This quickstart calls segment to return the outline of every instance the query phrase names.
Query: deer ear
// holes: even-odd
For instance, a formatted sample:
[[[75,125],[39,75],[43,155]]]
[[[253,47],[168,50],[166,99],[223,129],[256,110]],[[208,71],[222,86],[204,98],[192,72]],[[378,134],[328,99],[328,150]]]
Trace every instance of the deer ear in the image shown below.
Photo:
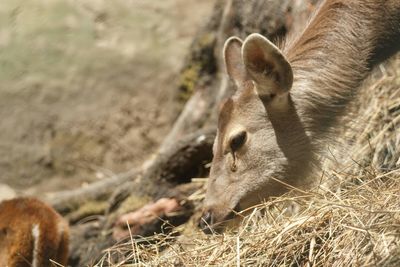
[[[293,81],[293,74],[291,66],[276,46],[266,38],[259,34],[255,33],[246,38],[242,47],[242,55],[244,64],[251,79],[253,79],[257,85],[257,89],[260,96],[273,95],[278,95],[286,93],[291,89]]]
[[[226,68],[227,72],[231,79],[235,82],[237,86],[239,86],[246,81],[246,77],[247,75],[245,67],[242,60],[242,53],[241,55],[242,48],[242,44],[243,44],[242,40],[237,37],[231,37],[224,43],[223,54]]]

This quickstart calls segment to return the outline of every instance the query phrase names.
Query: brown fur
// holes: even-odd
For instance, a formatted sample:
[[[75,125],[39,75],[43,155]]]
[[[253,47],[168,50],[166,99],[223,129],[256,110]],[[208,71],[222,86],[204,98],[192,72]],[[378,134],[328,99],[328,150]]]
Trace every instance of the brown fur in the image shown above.
[[[295,80],[291,94],[311,136],[320,139],[322,134],[329,133],[340,115],[345,111],[344,107],[356,94],[356,90],[369,73],[372,67],[389,56],[400,48],[400,1],[376,0],[332,0],[323,2],[311,19],[308,25],[302,33],[288,38],[281,48],[282,52],[286,57],[292,66]]]
[[[219,114],[220,114],[218,122],[218,128],[220,133],[219,135],[220,141],[214,144],[219,144],[217,145],[219,146],[214,149],[214,157],[221,158],[223,155],[223,139],[222,139],[225,134],[227,130],[227,127],[231,119],[232,114],[233,110],[233,101],[230,97],[222,104],[221,109]]]
[[[3,266],[15,267],[32,266],[34,259],[34,254],[37,254],[37,266],[43,267],[55,265],[50,262],[50,259],[62,265],[66,266],[68,257],[68,250],[69,240],[68,225],[59,214],[50,207],[37,199],[29,198],[17,198],[0,203],[0,265]],[[31,231],[36,224],[39,230],[39,236],[37,244],[37,251],[34,253],[34,237]]]

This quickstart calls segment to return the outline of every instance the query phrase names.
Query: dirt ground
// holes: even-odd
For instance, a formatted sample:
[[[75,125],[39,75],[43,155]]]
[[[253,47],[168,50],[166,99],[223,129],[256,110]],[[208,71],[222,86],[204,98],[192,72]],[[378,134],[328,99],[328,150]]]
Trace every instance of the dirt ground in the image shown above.
[[[135,0],[79,0],[36,0],[30,1],[17,0],[0,2],[0,184],[8,185],[19,193],[38,195],[48,192],[83,186],[88,183],[133,168],[145,160],[157,147],[169,130],[182,105],[178,100],[176,86],[182,64],[191,40],[211,11],[215,0],[198,1],[194,0],[157,0],[153,1]]]

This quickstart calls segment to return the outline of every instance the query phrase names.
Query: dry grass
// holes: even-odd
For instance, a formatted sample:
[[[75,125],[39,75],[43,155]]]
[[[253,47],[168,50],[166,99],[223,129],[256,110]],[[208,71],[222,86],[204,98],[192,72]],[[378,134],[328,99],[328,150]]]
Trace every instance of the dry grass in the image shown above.
[[[341,136],[347,145],[342,151],[341,157],[332,156],[333,161],[325,167],[324,176],[326,182],[302,196],[285,195],[257,207],[246,217],[238,228],[221,235],[206,236],[200,233],[194,234],[190,238],[181,236],[177,238],[170,235],[159,235],[144,239],[131,239],[129,243],[117,245],[107,251],[97,266],[400,266],[400,108],[400,56],[377,69],[366,84],[353,108],[353,119],[351,125]]]

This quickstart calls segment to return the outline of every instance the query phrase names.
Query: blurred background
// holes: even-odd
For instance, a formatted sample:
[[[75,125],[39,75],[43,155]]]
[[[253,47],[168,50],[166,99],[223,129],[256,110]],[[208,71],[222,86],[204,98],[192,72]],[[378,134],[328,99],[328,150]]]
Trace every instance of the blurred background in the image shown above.
[[[176,84],[180,69],[193,37],[211,13],[215,0],[129,0],[30,0],[0,1],[0,195],[10,191],[34,195],[78,187],[129,169],[142,162],[154,151],[167,133],[183,104],[179,99]]]

